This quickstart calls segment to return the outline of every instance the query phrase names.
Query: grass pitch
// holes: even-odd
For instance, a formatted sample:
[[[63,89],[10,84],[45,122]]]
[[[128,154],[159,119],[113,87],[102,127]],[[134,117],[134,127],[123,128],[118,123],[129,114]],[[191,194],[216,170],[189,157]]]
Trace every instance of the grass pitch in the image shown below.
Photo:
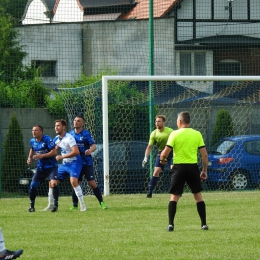
[[[174,232],[166,232],[168,221],[167,210],[169,199],[169,194],[154,194],[153,199],[146,199],[145,194],[131,195],[112,195],[105,197],[105,202],[108,206],[108,210],[102,210],[94,196],[84,197],[88,208],[86,212],[70,211],[71,197],[60,197],[59,211],[55,213],[41,211],[47,204],[47,198],[38,197],[36,201],[36,212],[28,214],[29,198],[23,198],[1,199],[0,225],[3,231],[7,249],[16,250],[23,247],[24,253],[20,259],[59,259],[63,260],[76,259],[104,260],[115,259],[121,260],[125,259],[138,260],[187,260],[208,259],[212,260],[259,259],[260,253],[260,243],[259,222],[260,210],[259,203],[260,191],[244,192],[219,192],[203,193],[207,209],[208,231],[200,230],[200,222],[195,203],[190,193],[183,194],[177,206]]]

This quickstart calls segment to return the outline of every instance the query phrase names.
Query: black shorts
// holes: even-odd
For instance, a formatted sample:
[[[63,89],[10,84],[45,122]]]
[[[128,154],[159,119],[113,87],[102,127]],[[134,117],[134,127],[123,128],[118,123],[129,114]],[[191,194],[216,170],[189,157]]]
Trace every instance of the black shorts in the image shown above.
[[[95,180],[94,170],[93,165],[89,165],[83,164],[82,167],[82,169],[78,180],[81,181],[82,181],[83,177],[83,175],[84,175],[87,181]]]
[[[42,182],[47,178],[49,178],[49,180],[58,180],[57,175],[58,177],[58,166],[55,166],[55,167],[47,169],[46,169],[42,171],[37,168],[36,172],[33,177],[32,180],[32,182]]]
[[[174,164],[172,171],[172,174],[170,186],[169,193],[176,195],[181,195],[183,192],[184,186],[186,182],[191,190],[191,192],[195,194],[200,192],[203,190],[202,188],[200,176],[200,172],[199,168],[197,164]]]

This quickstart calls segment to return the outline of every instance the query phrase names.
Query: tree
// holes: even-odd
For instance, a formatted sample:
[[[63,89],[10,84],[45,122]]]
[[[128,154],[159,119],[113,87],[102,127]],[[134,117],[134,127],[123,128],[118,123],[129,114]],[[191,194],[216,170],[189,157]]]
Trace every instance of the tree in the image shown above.
[[[234,128],[232,118],[228,111],[224,109],[220,109],[218,112],[216,119],[216,121],[213,132],[211,141],[210,146],[212,146],[218,142],[221,138],[234,135]]]
[[[21,19],[23,15],[26,5],[28,1],[29,0],[0,0],[0,6],[4,9],[5,13],[5,15],[8,14],[12,16],[15,21],[15,22],[19,22]]]
[[[3,147],[4,148],[2,164],[2,190],[13,192],[17,190],[17,186],[20,174],[22,170],[26,168],[26,155],[25,155],[22,130],[21,129],[15,113],[11,117],[7,135]]]
[[[0,81],[11,82],[15,78],[17,78],[24,74],[26,69],[23,65],[22,61],[27,54],[22,50],[22,46],[19,45],[19,41],[17,40],[18,32],[14,27],[14,23],[12,17],[7,14],[3,15],[3,13],[0,9]]]

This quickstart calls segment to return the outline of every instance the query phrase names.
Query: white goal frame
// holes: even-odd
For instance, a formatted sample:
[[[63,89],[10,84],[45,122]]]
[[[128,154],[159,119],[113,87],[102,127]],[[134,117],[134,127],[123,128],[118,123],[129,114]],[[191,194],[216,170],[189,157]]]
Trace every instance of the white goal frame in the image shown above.
[[[103,164],[104,174],[104,196],[110,195],[109,186],[109,153],[108,144],[109,146],[108,139],[108,82],[113,80],[114,81],[184,81],[242,81],[260,81],[260,76],[102,76],[102,102],[103,124],[103,160],[104,166]]]

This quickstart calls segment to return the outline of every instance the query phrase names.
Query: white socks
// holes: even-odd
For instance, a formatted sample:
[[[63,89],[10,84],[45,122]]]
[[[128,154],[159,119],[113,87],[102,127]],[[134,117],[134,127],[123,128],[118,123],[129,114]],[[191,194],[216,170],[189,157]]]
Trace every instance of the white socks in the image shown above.
[[[5,245],[4,239],[1,227],[0,229],[0,255],[4,254],[6,250]]]
[[[84,205],[84,198],[82,192],[82,190],[80,186],[76,186],[78,187],[74,188],[75,193],[78,198],[81,205]]]
[[[53,207],[54,203],[53,190],[53,188],[49,188],[48,197],[49,206],[50,205],[52,205]]]

